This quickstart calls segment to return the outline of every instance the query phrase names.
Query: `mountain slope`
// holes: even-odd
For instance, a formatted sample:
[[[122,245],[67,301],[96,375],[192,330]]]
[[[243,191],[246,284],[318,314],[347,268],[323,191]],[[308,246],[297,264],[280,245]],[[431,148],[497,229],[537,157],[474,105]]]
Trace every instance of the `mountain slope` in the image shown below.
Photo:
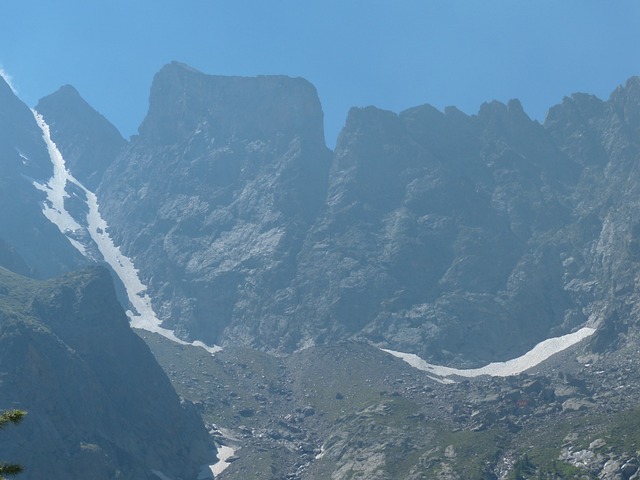
[[[270,298],[287,289],[295,274],[296,258],[311,222],[324,201],[329,160],[322,133],[322,112],[314,88],[305,80],[282,77],[243,78],[207,76],[175,63],[164,67],[153,81],[149,113],[140,128],[140,133],[107,171],[98,192],[103,212],[124,252],[135,257],[136,265],[149,285],[157,312],[169,328],[175,329],[182,335],[214,343],[221,339],[226,328],[236,329],[249,340],[258,336],[280,337],[282,332],[273,330],[282,315],[269,309]]]
[[[26,466],[25,478],[113,479],[118,478],[128,479],[158,478],[151,471],[156,470],[171,478],[196,478],[202,466],[214,460],[214,451],[207,432],[195,412],[182,404],[146,346],[129,328],[127,319],[116,299],[109,273],[100,267],[45,282],[34,282],[0,268],[0,370],[1,374],[0,405],[4,408],[21,408],[29,412],[23,423],[8,436],[0,437],[0,449],[10,458]]]

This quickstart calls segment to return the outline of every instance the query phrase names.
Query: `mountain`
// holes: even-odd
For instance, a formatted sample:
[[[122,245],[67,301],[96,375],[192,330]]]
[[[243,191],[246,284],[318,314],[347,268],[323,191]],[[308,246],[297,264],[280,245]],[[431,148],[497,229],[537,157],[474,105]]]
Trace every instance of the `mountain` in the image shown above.
[[[222,344],[241,343],[272,351],[291,352],[302,346],[351,338],[388,348],[413,352],[437,362],[470,366],[516,357],[546,338],[567,333],[587,322],[598,324],[616,316],[610,308],[612,299],[597,271],[589,267],[603,233],[598,229],[608,211],[591,208],[601,171],[616,169],[622,157],[603,154],[594,137],[596,125],[581,127],[600,163],[588,164],[558,138],[561,130],[578,128],[572,116],[560,125],[560,106],[553,108],[545,126],[529,118],[518,101],[485,103],[477,115],[469,116],[452,107],[440,112],[426,104],[397,114],[372,107],[352,109],[333,153],[326,149],[323,139],[321,108],[313,87],[303,80],[280,77],[237,78],[205,75],[175,61],[161,70],[153,81],[149,111],[138,134],[108,167],[98,190],[102,211],[118,244],[135,260],[163,324],[184,337]],[[634,79],[605,102],[593,101],[601,136],[618,121],[616,136],[628,135],[636,130]],[[601,188],[620,193],[622,174]],[[606,207],[612,211],[627,208],[621,195]],[[612,119],[625,111],[624,121]]]
[[[113,236],[126,254],[132,256],[155,301],[154,306],[165,325],[185,337],[199,338],[209,344],[223,341],[230,330],[250,341],[262,335],[272,344],[282,342],[294,348],[298,341],[285,335],[296,327],[283,312],[273,311],[272,299],[286,294],[296,275],[297,256],[313,221],[324,203],[331,154],[324,144],[321,107],[314,88],[306,80],[281,77],[246,78],[208,76],[175,62],[162,69],[155,78],[151,89],[149,113],[140,127],[140,132],[107,170],[98,190],[103,216],[107,219]]]
[[[325,207],[313,227],[300,260],[298,284],[302,292],[303,319],[313,315],[332,337],[346,335],[428,356],[445,363],[466,360],[485,362],[512,358],[549,335],[553,328],[562,325],[564,313],[572,306],[563,291],[555,246],[549,244],[556,229],[571,215],[566,199],[572,180],[572,163],[556,149],[544,129],[525,115],[518,102],[512,101],[508,106],[496,103],[484,105],[477,116],[471,118],[452,108],[443,114],[426,105],[397,114],[370,107],[351,111],[336,146]]]
[[[518,101],[485,103],[475,115],[423,105],[396,114],[371,106],[351,109],[333,152],[325,147],[321,107],[315,88],[304,79],[280,76],[230,77],[206,75],[176,61],[162,68],[152,81],[148,115],[128,143],[69,86],[40,101],[40,121],[5,88],[4,126],[14,137],[2,136],[9,204],[22,215],[2,220],[0,263],[44,278],[85,264],[107,263],[125,291],[120,297],[133,324],[151,331],[139,331],[183,398],[194,402],[203,419],[220,427],[212,433],[223,454],[237,453],[216,466],[229,478],[432,478],[455,479],[570,478],[639,479],[638,446],[640,394],[637,371],[639,226],[640,80],[632,77],[606,100],[576,93],[551,109],[543,125],[529,118]],[[26,304],[49,330],[60,324],[46,312],[69,311],[36,295]],[[92,333],[108,340],[92,350],[106,356],[120,351],[110,337],[111,328],[102,323]],[[128,472],[143,472],[135,461],[146,448],[118,457]],[[65,433],[77,443],[82,432],[102,432],[105,426],[91,422]],[[167,389],[142,392],[138,400],[166,397],[175,403],[175,392]],[[225,347],[216,353],[184,345],[194,339]],[[63,328],[55,337],[75,351],[82,351]],[[86,368],[113,363],[113,376],[127,368],[128,363],[96,361]],[[92,276],[85,272],[37,285],[49,285]],[[173,476],[181,474],[158,462],[157,470]],[[112,415],[108,401],[100,399],[99,411]],[[82,318],[100,318],[101,306]],[[28,226],[51,236],[30,236]],[[105,471],[120,463],[105,460]]]
[[[0,268],[0,366],[1,374],[0,405],[3,409],[18,408],[29,411],[23,423],[0,437],[0,449],[6,457],[25,466],[24,479],[55,478],[84,479],[150,479],[159,477],[153,471],[160,472],[168,478],[196,478],[202,466],[213,462],[215,453],[208,433],[194,410],[182,404],[165,375],[143,342],[128,326],[128,320],[117,300],[109,273],[104,268],[92,268],[44,282],[27,279]]]

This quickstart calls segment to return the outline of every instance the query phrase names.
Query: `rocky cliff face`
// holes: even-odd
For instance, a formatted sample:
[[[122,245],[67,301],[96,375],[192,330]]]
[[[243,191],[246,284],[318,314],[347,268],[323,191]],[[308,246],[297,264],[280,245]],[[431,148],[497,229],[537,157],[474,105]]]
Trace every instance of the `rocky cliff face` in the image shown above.
[[[426,104],[397,114],[370,107],[351,110],[333,155],[324,146],[321,108],[313,87],[303,80],[280,77],[241,78],[208,76],[176,62],[160,70],[152,85],[149,112],[139,132],[107,168],[97,193],[116,242],[132,257],[149,287],[159,316],[182,336],[217,343],[243,343],[266,349],[292,351],[301,346],[348,337],[419,354],[440,362],[477,364],[516,356],[544,338],[564,333],[587,322],[611,324],[615,332],[625,328],[616,319],[629,315],[635,290],[635,204],[638,115],[638,80],[632,79],[606,102],[579,93],[552,109],[544,126],[528,118],[518,101],[484,104],[477,115],[468,116],[452,107],[440,112]],[[53,133],[65,156],[74,157],[73,139],[61,128]],[[60,98],[49,107],[47,117],[53,125],[64,125]],[[87,151],[73,161],[82,165]]]
[[[571,304],[562,292],[560,258],[551,240],[557,228],[571,215],[567,195],[573,181],[571,161],[557,150],[545,130],[526,116],[517,101],[506,105],[496,103],[484,105],[478,116],[468,117],[452,108],[443,114],[426,105],[397,115],[371,108],[352,110],[337,145],[332,166],[325,209],[315,223],[300,261],[300,278],[304,294],[305,318],[315,312],[332,336],[349,334],[427,355],[441,355],[440,361],[452,361],[451,353],[483,361],[508,357],[547,336],[552,327],[562,324],[564,313]]]
[[[640,172],[637,165],[640,154],[639,132],[640,90],[640,79],[635,77],[612,93],[607,102],[581,93],[564,99],[563,103],[551,109],[544,124],[560,149],[576,163],[581,165],[579,181],[573,191],[573,222],[564,231],[568,241],[563,264],[571,281],[567,285],[579,305],[596,313],[605,320],[598,343],[604,345],[615,340],[631,326],[636,324],[637,313],[638,237],[640,233],[638,207]]]
[[[614,315],[609,306],[612,289],[604,286],[605,268],[595,267],[598,247],[617,259],[622,271],[615,279],[630,288],[633,283],[626,256],[613,253],[633,243],[631,225],[614,245],[604,246],[603,224],[618,232],[635,184],[629,177],[635,155],[633,135],[638,130],[636,79],[605,102],[579,94],[552,109],[544,126],[528,118],[517,101],[485,104],[474,117],[450,107],[443,113],[427,105],[396,114],[371,107],[351,110],[331,159],[323,143],[321,108],[312,87],[302,80],[281,77],[231,78],[208,76],[176,63],[166,66],[153,81],[149,112],[138,135],[109,168],[98,191],[115,236],[149,282],[161,318],[182,335],[212,342],[246,343],[264,348],[289,351],[311,343],[350,337],[414,352],[440,361],[481,363],[515,356],[548,336],[564,333],[587,321],[598,322]]]
[[[296,274],[297,257],[309,229],[325,199],[330,153],[324,145],[321,108],[314,88],[305,80],[282,77],[233,78],[207,76],[179,64],[170,64],[155,77],[151,93],[149,114],[140,128],[140,134],[108,169],[98,192],[103,206],[103,214],[113,226],[113,235],[132,256],[156,299],[156,309],[167,325],[185,336],[197,337],[209,342],[223,341],[230,330],[249,343],[266,334],[269,344],[278,344],[293,324],[286,313],[272,309],[274,296],[286,295]],[[296,343],[285,338],[283,342],[293,349]]]
[[[26,466],[25,479],[54,478],[85,479],[135,479],[158,478],[151,471],[156,470],[171,478],[196,478],[202,465],[213,462],[214,452],[208,434],[196,413],[181,403],[166,377],[143,342],[128,328],[128,319],[117,302],[109,273],[102,269],[91,269],[45,282],[31,281],[0,268],[0,383],[0,408],[24,408],[29,414],[20,426],[0,437],[0,448],[5,456]]]

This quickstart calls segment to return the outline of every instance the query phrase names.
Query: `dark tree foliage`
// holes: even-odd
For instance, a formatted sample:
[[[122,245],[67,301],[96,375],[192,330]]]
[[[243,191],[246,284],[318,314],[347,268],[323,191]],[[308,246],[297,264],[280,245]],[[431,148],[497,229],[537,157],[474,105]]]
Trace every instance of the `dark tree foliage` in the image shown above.
[[[4,412],[0,416],[0,429],[4,428],[7,424],[11,423],[16,424],[20,422],[26,414],[26,412],[21,410],[9,410]],[[15,464],[0,462],[0,480],[6,480],[6,475],[15,475],[23,471],[23,467],[22,466]]]

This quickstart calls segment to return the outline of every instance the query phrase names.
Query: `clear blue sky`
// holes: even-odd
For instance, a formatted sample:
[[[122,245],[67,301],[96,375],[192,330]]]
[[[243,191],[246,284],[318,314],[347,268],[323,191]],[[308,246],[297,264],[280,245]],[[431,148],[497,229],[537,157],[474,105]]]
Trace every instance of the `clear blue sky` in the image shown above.
[[[351,106],[374,105],[395,111],[426,103],[441,109],[451,104],[472,115],[484,101],[519,98],[530,116],[542,121],[548,108],[575,91],[588,92],[603,98],[632,75],[640,75],[640,2],[633,0],[466,0],[107,0],[6,0],[0,11],[0,62],[22,99],[31,105],[64,84],[73,84],[88,102],[107,117],[127,136],[135,133],[146,112],[149,88],[154,74],[166,63],[177,59],[206,73],[226,75],[282,74],[305,77],[317,87],[324,109],[327,143],[332,146]]]

